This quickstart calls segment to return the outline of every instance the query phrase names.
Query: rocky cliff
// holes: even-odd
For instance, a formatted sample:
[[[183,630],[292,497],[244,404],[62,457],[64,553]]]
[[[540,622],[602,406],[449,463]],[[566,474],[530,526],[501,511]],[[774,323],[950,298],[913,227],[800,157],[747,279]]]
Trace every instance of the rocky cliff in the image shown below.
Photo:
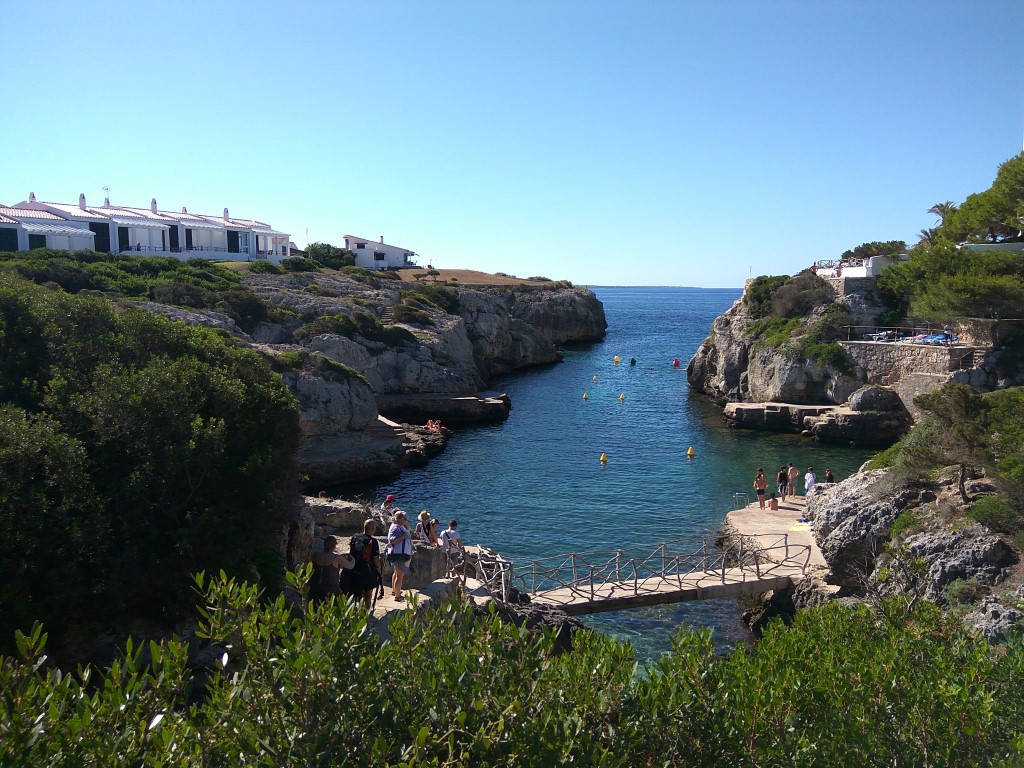
[[[147,308],[191,324],[205,325],[228,333],[272,358],[297,399],[303,435],[299,461],[311,487],[387,476],[410,464],[421,463],[444,447],[444,437],[380,418],[381,409],[401,418],[449,418],[465,424],[477,415],[486,421],[506,417],[510,405],[507,400],[473,397],[493,376],[526,367],[557,362],[562,344],[600,340],[607,326],[603,306],[591,291],[564,283],[467,287],[403,282],[383,275],[326,272],[285,275],[247,274],[242,281],[260,300],[260,315],[245,333],[230,317],[220,313],[146,304]]]
[[[951,476],[924,483],[913,483],[885,469],[859,473],[834,486],[819,486],[808,496],[807,511],[818,544],[830,570],[828,580],[842,588],[839,594],[863,599],[898,594],[906,596],[920,595],[958,612],[990,639],[1000,639],[1010,626],[1024,618],[1020,598],[1024,595],[1017,551],[1000,536],[968,517]],[[975,498],[995,489],[982,478],[973,479],[967,488]],[[809,604],[817,598],[810,596],[803,601]]]
[[[741,298],[713,322],[710,336],[703,341],[687,367],[687,379],[690,386],[721,404],[728,402],[781,402],[797,404],[836,404],[844,402],[862,383],[857,377],[830,365],[822,365],[787,348],[776,348],[754,342],[756,326],[759,322]],[[821,312],[814,312],[803,321],[802,326],[807,327],[820,318]]]

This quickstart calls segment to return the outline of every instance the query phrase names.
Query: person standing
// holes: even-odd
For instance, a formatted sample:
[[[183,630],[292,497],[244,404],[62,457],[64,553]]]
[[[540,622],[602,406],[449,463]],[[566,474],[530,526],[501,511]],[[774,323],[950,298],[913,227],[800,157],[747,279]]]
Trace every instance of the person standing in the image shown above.
[[[382,583],[379,543],[371,534],[378,522],[372,518],[364,521],[362,533],[358,533],[351,537],[350,544],[350,554],[354,562],[353,574],[356,584],[357,596],[361,596],[364,603],[368,609],[372,607],[372,597],[377,585]]]
[[[457,530],[457,520],[450,520],[449,528],[442,532],[440,537],[442,549],[446,554],[455,554],[456,551],[462,551],[464,548],[460,535]]]
[[[781,465],[777,477],[777,487],[778,493],[781,498],[781,503],[785,503],[787,495],[789,494],[789,480],[787,468],[785,465]]]
[[[812,489],[816,483],[816,476],[813,467],[808,467],[808,470],[804,477],[804,494],[807,495]]]
[[[824,482],[832,484],[836,483],[836,478],[828,467],[825,471]]]
[[[340,572],[342,568],[349,570],[353,568],[354,562],[350,556],[336,551],[338,540],[335,536],[328,536],[324,539],[323,551],[312,554],[312,561],[314,569],[309,585],[308,602],[313,606],[325,600],[332,595],[340,595]]]
[[[788,468],[788,487],[789,491],[788,495],[795,497],[797,494],[798,488],[799,470],[795,467],[793,463],[789,463]]]
[[[758,468],[757,473],[754,479],[753,486],[756,492],[757,497],[760,509],[765,509],[766,507],[765,498],[767,486],[767,479],[762,468]]]
[[[395,510],[394,502],[396,497],[392,494],[388,494],[380,506],[380,511],[387,516],[389,516],[393,514]]]
[[[412,534],[408,527],[408,520],[406,514],[400,510],[395,512],[388,534],[388,544],[386,549],[388,560],[392,563],[394,571],[392,581],[392,596],[397,601],[405,600],[402,594],[402,585],[405,574],[409,572],[409,564],[412,554]]]

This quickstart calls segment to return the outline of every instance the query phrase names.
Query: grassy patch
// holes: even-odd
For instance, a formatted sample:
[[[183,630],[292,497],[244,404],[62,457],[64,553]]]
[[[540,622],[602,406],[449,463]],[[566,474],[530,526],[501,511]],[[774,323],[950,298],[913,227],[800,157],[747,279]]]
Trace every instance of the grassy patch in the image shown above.
[[[979,497],[967,511],[968,516],[996,532],[1010,535],[1014,535],[1024,531],[1024,523],[1019,512],[1015,509],[1000,495],[992,494]]]
[[[919,513],[915,510],[903,510],[890,527],[890,539],[898,539],[922,529],[922,519]]]
[[[426,326],[433,326],[434,323],[428,312],[405,304],[394,306],[393,313],[393,317],[396,322],[413,325]]]
[[[750,337],[754,343],[754,348],[782,349],[803,327],[799,319],[776,316],[768,319],[755,322],[751,329]]]
[[[357,335],[368,341],[380,343],[388,347],[396,347],[407,342],[415,342],[415,336],[408,330],[395,326],[384,326],[376,317],[364,312],[357,312],[351,315],[328,315],[317,317],[295,332],[294,337],[300,343],[319,335],[332,334],[353,338]]]

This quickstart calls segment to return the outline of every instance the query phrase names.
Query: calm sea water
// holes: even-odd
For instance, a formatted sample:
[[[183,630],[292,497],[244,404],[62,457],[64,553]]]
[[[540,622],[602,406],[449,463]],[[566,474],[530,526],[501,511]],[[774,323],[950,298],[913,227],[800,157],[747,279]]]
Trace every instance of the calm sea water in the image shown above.
[[[441,456],[374,491],[378,497],[392,492],[406,510],[427,509],[445,525],[454,516],[466,541],[485,544],[518,562],[560,553],[648,544],[715,531],[723,521],[735,491],[749,492],[756,469],[762,465],[770,476],[781,464],[814,465],[821,476],[827,466],[841,479],[851,473],[871,454],[867,451],[809,443],[798,437],[729,430],[723,426],[720,409],[688,390],[684,368],[707,333],[711,322],[739,297],[740,291],[679,288],[595,287],[594,291],[604,304],[609,325],[607,337],[599,343],[567,352],[563,363],[504,377],[494,387],[509,394],[513,405],[509,419],[502,424],[459,430]],[[605,632],[631,640],[642,659],[667,651],[679,625],[713,628],[717,647],[724,649],[747,640],[734,598],[599,614],[585,620]],[[686,456],[690,446],[697,452],[692,460]]]

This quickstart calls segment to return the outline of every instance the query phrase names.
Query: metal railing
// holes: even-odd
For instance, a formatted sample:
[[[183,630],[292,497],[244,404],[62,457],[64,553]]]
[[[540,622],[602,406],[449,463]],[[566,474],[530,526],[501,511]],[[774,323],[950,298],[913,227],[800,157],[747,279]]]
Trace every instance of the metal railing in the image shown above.
[[[605,583],[630,588],[635,596],[644,591],[655,591],[669,581],[684,589],[684,580],[699,574],[701,579],[714,574],[722,584],[759,580],[777,570],[799,569],[800,574],[806,573],[811,558],[811,546],[804,544],[791,544],[787,534],[760,534],[717,542],[714,536],[692,537],[658,544],[617,549],[562,554],[531,561],[526,568],[516,569],[514,563],[492,552],[482,552],[474,563],[468,553],[461,563],[450,567],[461,576],[464,585],[466,576],[477,578],[494,598],[506,602],[513,589],[535,595],[566,588],[585,600],[598,600],[597,588]]]

